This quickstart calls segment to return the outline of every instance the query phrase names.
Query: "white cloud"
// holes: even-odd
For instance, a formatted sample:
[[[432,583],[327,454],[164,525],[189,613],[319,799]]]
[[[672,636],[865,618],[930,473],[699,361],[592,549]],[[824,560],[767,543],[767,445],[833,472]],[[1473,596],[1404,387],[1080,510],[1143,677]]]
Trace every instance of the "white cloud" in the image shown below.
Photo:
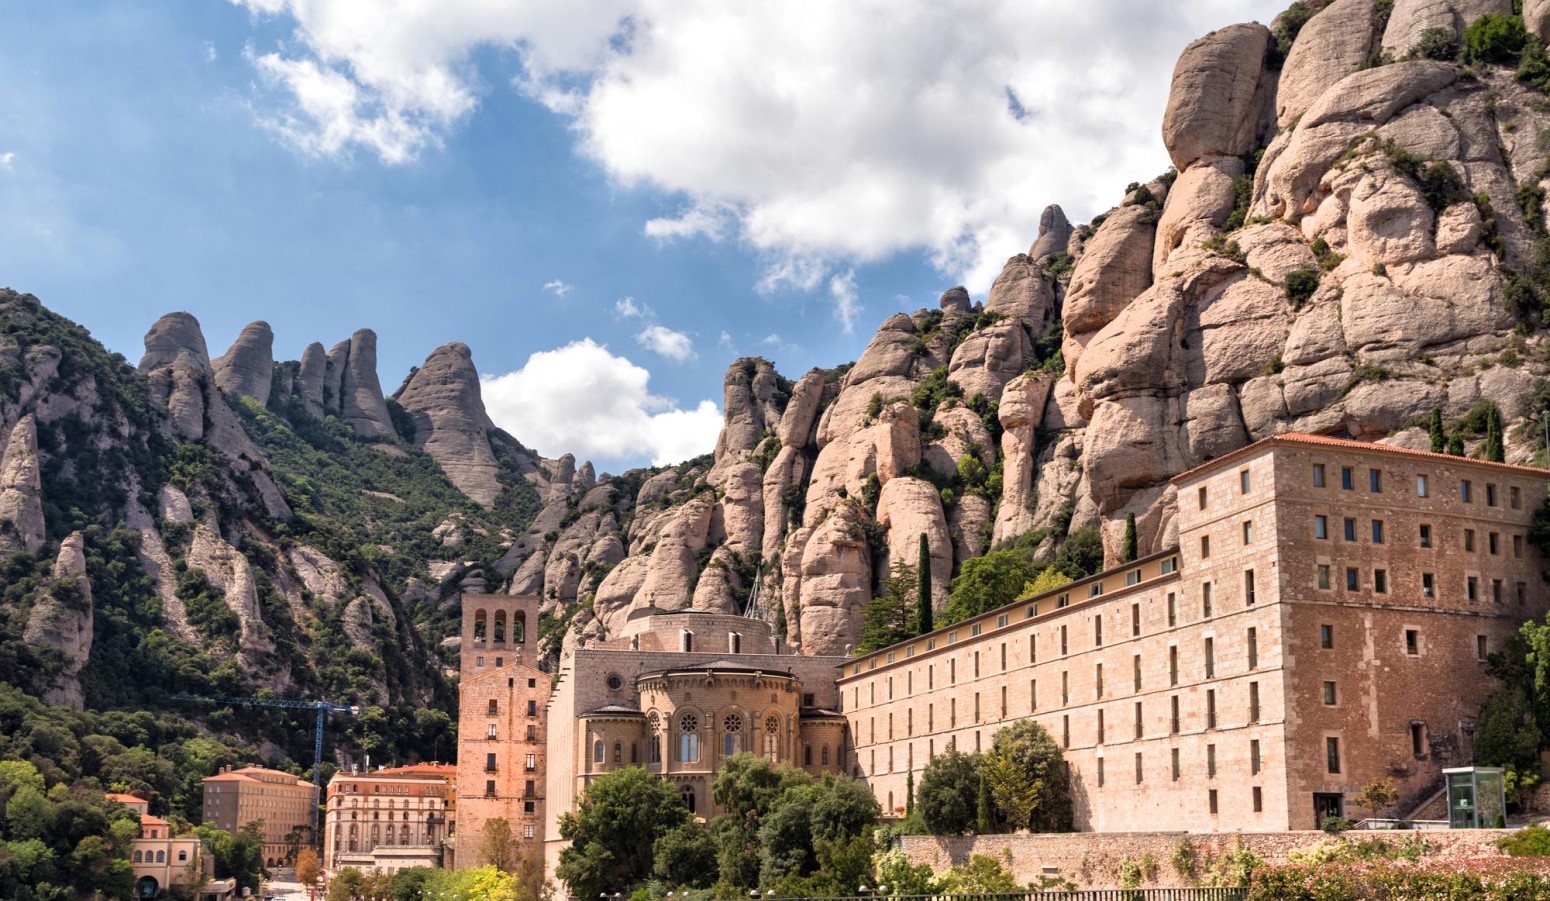
[[[218,58],[218,53],[213,41],[206,41],[201,44],[206,62],[215,62]]]
[[[8,171],[12,170],[15,157],[15,152],[0,153],[0,170]]]
[[[693,342],[689,335],[658,325],[652,324],[636,335],[636,341],[644,347],[659,354],[680,362],[686,361],[694,356]]]
[[[722,330],[720,334],[718,342],[719,346],[730,351],[734,346],[733,338],[729,332]]]
[[[616,315],[622,318],[648,318],[651,314],[651,309],[643,304],[637,304],[632,297],[625,297],[615,302]]]
[[[703,400],[691,408],[680,407],[672,399],[653,395],[649,389],[650,372],[588,338],[551,350],[532,354],[521,369],[503,375],[480,378],[485,406],[495,423],[549,457],[571,451],[581,459],[629,463],[648,459],[655,465],[678,462],[713,449],[722,425],[722,414],[714,400]]]
[[[558,297],[562,298],[573,289],[574,286],[558,279],[547,282],[543,285],[543,290],[551,292]]]
[[[854,270],[848,270],[844,273],[834,275],[829,282],[830,293],[835,302],[835,316],[840,322],[844,333],[852,334],[861,309],[855,284]]]
[[[678,210],[643,223],[645,233],[661,239],[736,238],[759,252],[767,268],[760,287],[816,290],[836,273],[904,251],[923,251],[942,273],[983,291],[1008,256],[1028,247],[1044,204],[1059,201],[1076,220],[1111,206],[1125,183],[1154,176],[1167,165],[1158,135],[1172,65],[1187,41],[1234,21],[1271,19],[1285,0],[1201,0],[1183,5],[1127,0],[1032,4],[1016,0],[968,0],[952,3],[666,0],[613,0],[582,6],[559,0],[366,3],[361,0],[234,0],[261,14],[290,16],[295,40],[252,60],[290,101],[263,121],[305,152],[332,157],[365,147],[389,164],[410,161],[469,115],[486,88],[471,59],[478,48],[506,49],[521,59],[517,88],[571,122],[583,150],[619,183],[661,190]]]

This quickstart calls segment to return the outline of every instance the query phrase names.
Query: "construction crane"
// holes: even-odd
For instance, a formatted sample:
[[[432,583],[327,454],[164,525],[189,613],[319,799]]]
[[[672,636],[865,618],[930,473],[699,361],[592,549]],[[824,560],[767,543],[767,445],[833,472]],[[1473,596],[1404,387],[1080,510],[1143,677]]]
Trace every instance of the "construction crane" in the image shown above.
[[[321,769],[325,715],[332,712],[348,713],[353,716],[359,715],[361,707],[353,705],[343,705],[327,701],[316,701],[253,697],[176,695],[171,700],[186,703],[204,703],[229,706],[249,706],[316,711],[316,720],[314,738],[314,761],[312,785],[312,817],[313,843],[316,847],[321,840],[318,819],[320,809]]]

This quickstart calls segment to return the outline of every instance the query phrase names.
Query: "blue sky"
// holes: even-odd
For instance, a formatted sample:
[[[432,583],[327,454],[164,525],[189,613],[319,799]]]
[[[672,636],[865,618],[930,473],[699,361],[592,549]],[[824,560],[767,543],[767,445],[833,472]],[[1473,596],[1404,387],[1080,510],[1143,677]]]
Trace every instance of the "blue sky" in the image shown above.
[[[1153,3],[1101,0],[1082,10],[1035,10],[1005,2],[935,5],[736,4],[618,0],[579,11],[571,3],[444,1],[429,18],[413,4],[312,0],[99,2],[0,5],[0,199],[0,283],[34,294],[134,361],[156,316],[183,308],[199,317],[214,355],[254,318],[274,326],[277,358],[292,359],[313,339],[330,345],[363,326],[378,331],[381,381],[389,391],[438,344],[459,339],[472,346],[496,421],[548,455],[573,450],[612,469],[711,449],[724,369],[738,354],[766,355],[788,376],[854,359],[883,317],[932,303],[943,288],[964,282],[980,297],[1004,258],[1028,246],[1042,205],[1058,201],[1083,220],[1115,200],[1126,182],[1157,174],[1167,163],[1157,135],[1171,64],[1186,41],[1211,27],[1274,13],[1263,0],[1213,0],[1172,11]],[[1052,27],[1071,37],[1041,49],[1026,37]]]

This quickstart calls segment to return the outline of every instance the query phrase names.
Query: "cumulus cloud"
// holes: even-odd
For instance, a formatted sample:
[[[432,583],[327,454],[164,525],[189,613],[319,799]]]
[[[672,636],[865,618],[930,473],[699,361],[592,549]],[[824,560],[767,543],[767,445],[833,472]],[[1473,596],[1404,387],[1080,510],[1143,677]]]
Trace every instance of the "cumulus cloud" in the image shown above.
[[[716,402],[706,399],[691,407],[682,407],[670,398],[653,395],[649,388],[650,372],[588,338],[555,349],[532,354],[521,369],[501,375],[480,377],[483,399],[493,422],[549,457],[569,452],[582,459],[628,464],[647,459],[654,465],[673,463],[713,450],[722,424],[722,414]]]
[[[558,279],[547,282],[543,285],[543,290],[550,292],[560,298],[564,298],[566,294],[573,290],[574,286]]]
[[[680,362],[686,361],[694,355],[693,342],[689,335],[658,325],[652,324],[636,335],[636,341],[644,347],[661,355]]]
[[[1034,4],[1012,0],[896,3],[883,0],[720,3],[713,0],[612,0],[581,6],[555,0],[368,4],[352,0],[237,0],[260,14],[289,16],[296,39],[252,60],[290,101],[263,121],[309,154],[336,155],[365,147],[390,164],[411,160],[470,114],[485,87],[472,61],[475,50],[494,47],[516,54],[523,69],[516,87],[571,122],[583,151],[619,183],[656,188],[675,209],[642,224],[644,233],[661,239],[736,238],[759,252],[767,267],[761,286],[817,290],[837,273],[905,251],[923,251],[939,270],[981,291],[1009,256],[1028,246],[1044,204],[1059,201],[1074,219],[1084,219],[1117,201],[1122,184],[1160,173],[1167,161],[1157,135],[1173,62],[1188,40],[1234,21],[1271,19],[1285,0],[1201,0],[1183,5],[1127,0]]]

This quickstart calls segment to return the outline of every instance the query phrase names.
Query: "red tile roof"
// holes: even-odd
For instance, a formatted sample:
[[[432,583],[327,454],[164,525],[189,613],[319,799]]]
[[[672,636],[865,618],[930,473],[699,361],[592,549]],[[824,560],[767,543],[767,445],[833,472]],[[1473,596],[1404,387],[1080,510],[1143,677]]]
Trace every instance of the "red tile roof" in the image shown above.
[[[140,818],[141,827],[152,826],[170,827],[170,823],[165,819],[148,814],[143,814]]]
[[[127,805],[136,804],[148,804],[146,800],[133,795],[121,793],[106,793],[105,797],[109,800]]]
[[[1550,470],[1514,464],[1501,463],[1345,438],[1305,433],[1285,433],[1262,439],[1174,476],[1171,481],[1176,484],[1186,481],[1193,476],[1259,451],[1269,445],[1293,445],[1343,448],[1368,452],[1380,452],[1427,459],[1452,465],[1465,464],[1502,470],[1543,478],[1550,478]]]

